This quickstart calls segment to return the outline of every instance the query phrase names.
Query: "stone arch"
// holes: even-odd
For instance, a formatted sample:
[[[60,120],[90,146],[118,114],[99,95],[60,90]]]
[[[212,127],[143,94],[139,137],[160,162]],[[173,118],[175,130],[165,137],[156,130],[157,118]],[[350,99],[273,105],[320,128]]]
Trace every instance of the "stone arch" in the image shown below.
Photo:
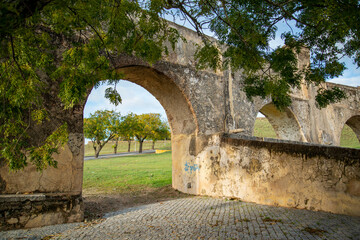
[[[192,159],[191,152],[194,137],[197,136],[199,129],[196,115],[190,101],[186,95],[172,78],[166,74],[174,75],[171,68],[158,70],[154,67],[151,67],[141,64],[127,65],[120,65],[116,70],[124,74],[123,79],[136,84],[144,88],[158,100],[165,110],[171,130],[172,160],[172,186],[178,190],[189,193],[196,194],[196,188],[188,188],[187,185],[192,176],[186,176],[184,169],[185,163]]]
[[[298,121],[296,117],[292,111],[288,107],[283,111],[278,110],[273,103],[269,103],[264,106],[259,110],[268,120],[273,127],[278,138],[284,140],[299,141],[306,142],[306,139]]]
[[[132,82],[143,87],[149,92],[158,100],[165,110],[170,125],[171,131],[173,135],[186,134],[195,134],[197,131],[197,120],[193,109],[190,102],[173,80],[164,74],[151,67],[141,66],[136,65],[134,66],[130,66],[118,68],[118,71],[125,74],[124,80]]]
[[[347,125],[352,129],[360,143],[360,115],[356,115],[354,116],[353,116],[348,119],[343,126],[341,130],[343,130],[344,126]]]

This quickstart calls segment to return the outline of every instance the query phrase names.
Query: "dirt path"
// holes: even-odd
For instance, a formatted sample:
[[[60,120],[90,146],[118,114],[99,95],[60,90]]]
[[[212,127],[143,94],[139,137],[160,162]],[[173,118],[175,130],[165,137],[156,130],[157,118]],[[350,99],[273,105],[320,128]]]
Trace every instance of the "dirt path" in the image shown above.
[[[140,193],[108,194],[84,192],[83,194],[85,210],[85,221],[92,221],[103,217],[105,213],[117,211],[127,208],[147,204],[154,203],[177,198],[182,198],[190,196],[173,189],[170,185],[160,188],[144,190],[144,191]]]

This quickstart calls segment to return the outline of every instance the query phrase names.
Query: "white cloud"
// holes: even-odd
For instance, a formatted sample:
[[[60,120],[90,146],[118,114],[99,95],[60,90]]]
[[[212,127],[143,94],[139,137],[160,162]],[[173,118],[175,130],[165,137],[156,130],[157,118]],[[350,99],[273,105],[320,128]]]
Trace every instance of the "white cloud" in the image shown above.
[[[120,94],[122,98],[122,104],[116,106],[110,103],[105,97],[105,89],[110,86],[104,85],[92,90],[92,91],[88,98],[84,111],[84,116],[88,117],[90,113],[93,113],[97,110],[114,110],[121,113],[123,116],[131,112],[138,114],[147,113],[160,113],[164,119],[166,116],[165,111],[159,102],[146,90],[140,86],[130,82],[126,81],[122,81],[117,85],[117,89]]]
[[[341,77],[330,80],[328,81],[331,82],[336,83],[349,86],[353,86],[355,87],[360,86],[360,74],[359,76],[349,77]]]
[[[278,36],[274,39],[269,41],[269,46],[273,49],[277,49],[275,48],[280,47],[284,45],[284,41],[285,40],[281,39],[282,38]]]

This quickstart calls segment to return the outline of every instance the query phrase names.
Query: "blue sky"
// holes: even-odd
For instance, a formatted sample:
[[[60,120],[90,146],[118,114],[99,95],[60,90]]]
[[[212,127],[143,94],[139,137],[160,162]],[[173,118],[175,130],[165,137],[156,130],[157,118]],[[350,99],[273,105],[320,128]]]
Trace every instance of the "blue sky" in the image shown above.
[[[166,118],[166,115],[164,109],[154,96],[152,95],[146,90],[140,86],[135,84],[128,81],[122,80],[116,87],[122,98],[122,103],[117,106],[110,103],[105,97],[105,89],[109,86],[104,85],[92,90],[91,94],[90,94],[84,109],[84,117],[89,117],[89,113],[93,113],[97,110],[114,110],[121,113],[121,115],[125,115],[131,112],[138,114],[147,113],[161,113],[162,118]]]
[[[146,113],[160,113],[163,118],[167,118],[165,112],[160,103],[145,89],[135,84],[124,80],[117,85],[117,89],[122,97],[123,101],[120,105],[115,107],[114,105],[110,104],[108,100],[104,98],[106,85],[101,86],[97,89],[93,89],[89,97],[84,110],[84,117],[88,117],[89,114],[101,109],[114,110],[118,111],[123,115],[133,112],[137,114]],[[360,69],[356,68],[351,59],[347,58],[343,58],[347,68],[341,77],[329,80],[331,82],[352,86],[360,86]],[[276,39],[270,42],[272,48],[283,45],[283,42],[278,33]],[[290,28],[285,24],[283,23],[278,26],[280,32],[288,30]],[[190,27],[189,23],[178,22],[178,24],[185,25],[186,27]],[[292,27],[296,32],[296,28],[293,25]]]
[[[351,86],[359,86],[360,84],[360,69],[355,66],[354,61],[347,57],[342,58],[342,62],[344,62],[347,69],[343,72],[343,75],[337,78],[327,80],[330,82]],[[279,46],[283,46],[284,45],[284,41],[280,37],[282,32],[292,31],[297,32],[301,31],[299,30],[301,29],[296,28],[294,22],[288,22],[288,24],[287,25],[284,21],[277,24],[278,30],[276,37],[273,41],[270,42],[270,47],[274,49]]]

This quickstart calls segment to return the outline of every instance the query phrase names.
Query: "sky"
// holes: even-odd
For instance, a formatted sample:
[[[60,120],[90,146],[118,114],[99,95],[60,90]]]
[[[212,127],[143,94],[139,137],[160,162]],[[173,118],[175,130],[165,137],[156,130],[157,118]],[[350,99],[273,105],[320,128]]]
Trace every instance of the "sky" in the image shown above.
[[[161,105],[154,96],[142,87],[138,85],[125,80],[121,80],[116,87],[122,98],[122,103],[117,106],[110,103],[105,97],[105,89],[109,86],[105,85],[102,85],[96,89],[94,88],[89,96],[85,105],[84,114],[85,118],[89,117],[90,113],[93,113],[97,110],[114,110],[118,112],[122,115],[126,115],[131,112],[138,114],[147,113],[160,113],[163,120],[167,120],[167,117],[165,111]],[[85,138],[85,145],[91,140]]]
[[[347,69],[343,72],[343,75],[337,78],[327,80],[330,82],[357,87],[355,86],[360,86],[360,69],[355,66],[354,61],[347,57],[344,57],[341,62],[344,62]],[[284,21],[277,24],[278,30],[278,32],[282,32],[291,31],[298,32],[301,30],[297,28],[296,27],[294,23],[295,22],[291,22],[285,23]],[[270,42],[270,47],[274,49],[279,46],[283,46],[285,42],[281,39],[280,34],[277,34],[275,39]]]
[[[117,106],[110,103],[108,99],[105,98],[105,89],[109,86],[105,85],[102,85],[96,89],[94,88],[89,96],[85,106],[84,113],[84,118],[89,117],[89,113],[93,113],[97,110],[114,110],[118,112],[122,115],[126,115],[131,112],[138,114],[147,113],[161,113],[162,118],[166,118],[166,114],[163,108],[156,98],[145,89],[138,85],[125,80],[123,80],[118,83],[116,87],[122,99],[122,103]]]
[[[124,80],[117,85],[117,89],[122,98],[122,104],[115,107],[104,97],[107,86],[103,85],[95,89],[93,89],[86,103],[84,111],[84,118],[89,117],[89,113],[93,113],[97,110],[114,110],[121,113],[121,115],[125,115],[131,112],[138,114],[147,113],[160,113],[163,119],[167,118],[164,110],[160,103],[146,90],[140,86]],[[343,58],[347,68],[341,77],[329,80],[331,82],[352,86],[360,86],[360,69],[353,64],[352,60],[348,58]],[[276,39],[270,42],[270,47],[275,48],[284,44],[281,38],[277,35]],[[289,27],[283,23],[278,26],[280,32]],[[191,26],[187,23],[179,22],[177,23],[190,28]],[[296,31],[295,27],[292,28]]]

